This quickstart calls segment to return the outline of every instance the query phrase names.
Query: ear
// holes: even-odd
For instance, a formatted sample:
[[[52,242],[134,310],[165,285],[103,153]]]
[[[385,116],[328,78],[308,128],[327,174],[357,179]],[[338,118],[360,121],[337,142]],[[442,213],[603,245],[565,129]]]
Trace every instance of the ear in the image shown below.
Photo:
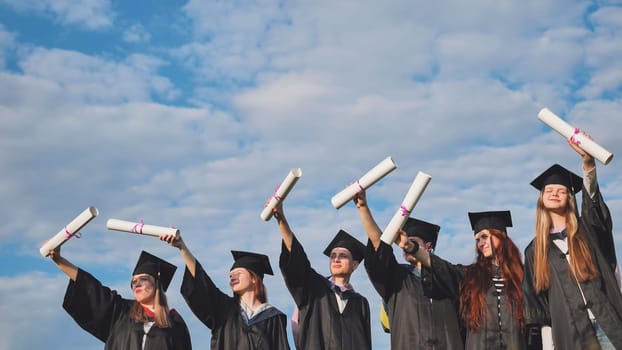
[[[360,262],[358,261],[353,260],[353,262],[352,267],[353,265],[352,271],[355,271],[358,267],[360,264]]]

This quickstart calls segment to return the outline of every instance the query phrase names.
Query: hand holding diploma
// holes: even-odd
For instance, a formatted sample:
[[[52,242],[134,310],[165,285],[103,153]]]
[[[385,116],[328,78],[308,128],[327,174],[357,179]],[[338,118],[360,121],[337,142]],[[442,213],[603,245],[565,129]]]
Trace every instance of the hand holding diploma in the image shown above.
[[[69,223],[54,236],[40,247],[40,253],[43,257],[47,257],[50,253],[50,251],[55,249],[63,244],[72,237],[78,233],[78,231],[99,214],[98,209],[92,206],[91,206],[86,209]]]
[[[109,219],[106,225],[108,230],[113,230],[131,233],[146,235],[157,237],[161,237],[163,235],[174,235],[177,237],[179,234],[179,230],[175,228],[143,224],[142,219],[139,223],[115,219]]]
[[[265,221],[269,221],[273,215],[273,210],[278,204],[284,200],[299,179],[302,175],[302,172],[300,168],[293,168],[288,174],[281,184],[281,185],[276,188],[274,194],[269,200],[265,207],[259,216]]]
[[[544,107],[538,114],[538,118],[557,132],[584,150],[599,161],[606,165],[612,160],[613,154],[599,145],[579,129],[571,126],[548,109]]]
[[[390,245],[394,242],[399,232],[398,232],[404,225],[417,202],[423,193],[428,184],[431,179],[431,176],[422,172],[419,172],[413,182],[399,208],[381,235],[381,240]]]
[[[331,202],[336,209],[340,208],[350,200],[354,198],[357,193],[370,187],[378,181],[394,170],[397,166],[394,162],[391,157],[387,157],[364,175],[358,180],[347,187],[343,190],[332,197]]]

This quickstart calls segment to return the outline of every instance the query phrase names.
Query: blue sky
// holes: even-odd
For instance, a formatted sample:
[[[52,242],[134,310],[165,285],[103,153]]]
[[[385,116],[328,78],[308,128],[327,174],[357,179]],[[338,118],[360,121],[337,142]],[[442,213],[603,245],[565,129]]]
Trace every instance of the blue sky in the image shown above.
[[[328,274],[328,262],[321,252],[339,228],[366,239],[353,204],[334,210],[329,199],[388,155],[399,167],[367,192],[379,226],[387,225],[419,170],[433,177],[412,215],[442,226],[436,253],[460,264],[473,261],[474,246],[466,212],[511,209],[515,226],[508,231],[522,251],[532,237],[536,194],[528,182],[555,162],[580,174],[580,160],[561,137],[537,119],[538,110],[546,106],[571,124],[589,132],[597,142],[618,156],[622,153],[622,1],[522,1],[368,1],[130,1],[0,0],[0,223],[0,310],[5,317],[0,322],[0,349],[101,349],[103,344],[79,328],[60,306],[68,279],[38,252],[39,246],[89,205],[97,206],[101,214],[84,229],[82,238],[67,242],[62,255],[129,297],[129,274],[142,248],[180,265],[168,294],[171,302],[187,320],[196,349],[209,346],[209,330],[194,318],[179,294],[183,264],[177,251],[155,239],[106,230],[105,221],[114,218],[180,228],[187,244],[222,289],[228,292],[229,249],[266,252],[276,268],[281,240],[275,223],[259,219],[263,204],[291,168],[300,167],[304,174],[285,203],[286,215],[317,270]],[[622,211],[622,177],[617,157],[607,166],[598,163],[599,183],[614,217],[614,231],[620,231],[615,219]],[[353,285],[372,302],[374,349],[388,348],[389,341],[377,321],[379,299],[362,269],[353,275]],[[291,316],[293,305],[280,275],[266,278],[270,302]]]

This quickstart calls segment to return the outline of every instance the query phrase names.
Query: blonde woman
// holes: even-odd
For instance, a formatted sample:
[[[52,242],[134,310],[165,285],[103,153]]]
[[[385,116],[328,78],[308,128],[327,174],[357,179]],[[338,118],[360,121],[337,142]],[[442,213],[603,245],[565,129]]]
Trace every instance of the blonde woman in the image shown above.
[[[525,322],[531,327],[542,328],[544,344],[550,343],[551,335],[554,347],[560,349],[622,349],[622,296],[615,277],[616,255],[612,232],[612,220],[597,183],[594,158],[569,140],[569,145],[583,158],[583,179],[556,163],[530,183],[540,191],[537,203],[535,237],[525,250],[525,274],[523,285],[526,308]],[[580,217],[574,195],[583,190]]]

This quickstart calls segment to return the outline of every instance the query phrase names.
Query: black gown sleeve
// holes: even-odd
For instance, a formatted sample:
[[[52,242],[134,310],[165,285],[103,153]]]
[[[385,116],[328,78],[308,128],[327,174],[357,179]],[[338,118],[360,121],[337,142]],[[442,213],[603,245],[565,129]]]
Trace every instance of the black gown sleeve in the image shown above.
[[[295,236],[293,238],[291,251],[288,250],[283,242],[279,262],[279,266],[283,275],[286,285],[296,304],[300,308],[307,304],[312,294],[313,287],[317,282],[318,276],[320,277],[311,266],[310,262],[302,246]]]
[[[376,251],[371,242],[372,241],[368,241],[366,255],[364,262],[365,268],[372,284],[385,303],[390,297],[397,292],[397,287],[396,282],[402,280],[402,275],[409,272],[400,267],[395,257],[391,246],[382,241]]]
[[[106,342],[116,320],[129,310],[131,301],[123,299],[118,293],[105,286],[89,273],[79,268],[75,282],[70,279],[64,298],[63,307],[79,326],[103,342]]]
[[[598,245],[606,260],[610,267],[614,270],[617,264],[617,260],[616,255],[612,229],[612,220],[609,209],[604,201],[602,195],[597,185],[593,200],[584,187],[583,190],[581,212],[581,220],[585,227],[588,234],[592,235],[592,237]]]
[[[453,300],[457,300],[459,297],[459,289],[460,283],[465,273],[466,266],[453,264],[435,255],[430,255],[431,267],[424,267],[424,270],[431,273],[433,289],[436,290],[444,296]]]
[[[208,328],[212,329],[220,327],[226,319],[227,313],[232,309],[231,305],[235,304],[235,300],[218,289],[202,267],[197,260],[196,265],[195,278],[186,267],[181,288],[181,293],[189,307],[199,320],[205,324]]]

